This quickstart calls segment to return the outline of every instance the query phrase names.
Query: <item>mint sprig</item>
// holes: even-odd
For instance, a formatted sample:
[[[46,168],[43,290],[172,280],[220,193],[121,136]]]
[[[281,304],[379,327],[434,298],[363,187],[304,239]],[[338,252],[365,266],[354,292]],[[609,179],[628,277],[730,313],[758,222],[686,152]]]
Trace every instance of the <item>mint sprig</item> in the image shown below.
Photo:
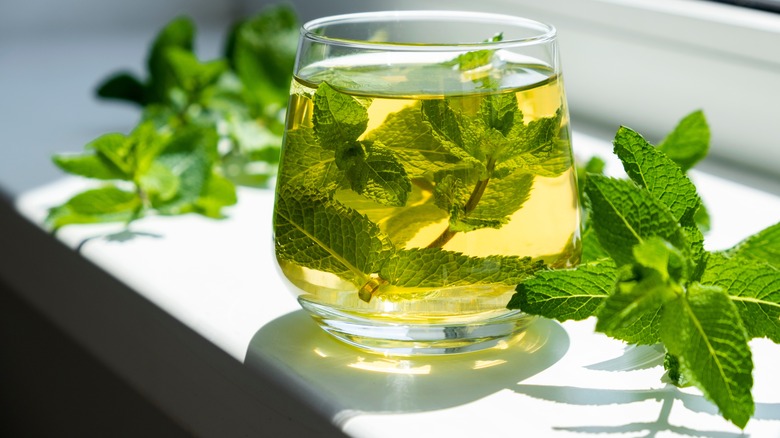
[[[583,240],[583,264],[575,269],[538,272],[531,278],[519,284],[508,307],[559,320],[580,320],[593,316],[597,317],[596,330],[618,339],[637,344],[663,343],[667,352],[665,364],[672,382],[679,385],[694,384],[710,400],[716,404],[725,418],[743,429],[755,410],[751,393],[753,365],[748,341],[757,336],[780,342],[780,227],[779,223],[748,238],[730,250],[711,252],[705,250],[700,211],[704,208],[694,186],[684,172],[705,155],[709,141],[709,132],[701,112],[695,112],[684,119],[658,148],[654,147],[629,128],[621,127],[614,140],[615,153],[622,161],[629,180],[611,178],[591,173],[584,178],[588,221]]]
[[[283,130],[282,116],[287,100],[298,35],[298,24],[294,13],[289,6],[274,6],[266,9],[257,15],[236,23],[231,29],[222,58],[206,61],[199,60],[194,51],[195,25],[188,17],[179,17],[169,22],[157,35],[151,45],[146,64],[146,78],[140,78],[132,72],[119,72],[104,81],[97,89],[98,97],[132,103],[141,107],[141,116],[137,127],[128,135],[118,133],[104,135],[87,145],[85,153],[54,156],[54,163],[67,173],[107,181],[107,186],[80,194],[49,212],[48,224],[55,229],[69,224],[107,222],[131,222],[152,212],[167,215],[193,212],[212,217],[222,217],[224,207],[236,203],[236,185],[265,186],[276,171]]]

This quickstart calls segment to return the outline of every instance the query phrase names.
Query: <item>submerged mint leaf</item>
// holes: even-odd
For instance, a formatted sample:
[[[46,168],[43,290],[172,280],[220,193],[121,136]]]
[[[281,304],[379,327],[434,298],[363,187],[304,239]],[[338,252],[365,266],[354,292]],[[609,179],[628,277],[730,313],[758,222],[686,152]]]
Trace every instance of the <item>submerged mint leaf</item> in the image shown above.
[[[686,378],[697,386],[707,398],[716,404],[725,418],[741,428],[745,426],[755,409],[751,391],[753,383],[752,373],[753,363],[746,333],[736,307],[722,288],[715,286],[703,286],[695,283],[690,285],[686,294],[664,305],[661,328],[661,337],[669,353],[679,360],[680,370]]]
[[[699,110],[691,113],[681,120],[671,133],[658,144],[657,148],[664,153],[672,160],[679,165],[684,173],[707,155],[709,149],[710,137],[710,131],[704,115],[703,111]]]
[[[619,266],[632,263],[634,259],[632,248],[645,239],[656,236],[661,238],[680,249],[687,247],[687,243],[679,225],[669,211],[667,207],[645,190],[640,189],[629,181],[594,175],[590,175],[585,190],[590,200],[592,208],[590,217],[592,226],[603,249],[611,255]]]
[[[459,208],[451,218],[451,228],[461,230],[477,229],[486,227],[499,228],[509,222],[511,216],[521,208],[529,198],[533,187],[534,175],[518,171],[501,179],[492,179],[488,184],[479,202],[470,212],[464,211],[469,197],[461,198],[458,203]]]
[[[535,261],[529,258],[502,256],[470,257],[457,252],[447,251],[437,248],[424,248],[420,249],[399,250],[382,265],[379,275],[392,285],[407,287],[447,287],[478,284],[498,284],[515,285],[545,265],[540,261]]]
[[[725,290],[738,310],[749,337],[767,337],[776,343],[780,343],[780,271],[771,268],[759,261],[748,260],[737,257],[727,257],[721,254],[717,254],[710,257],[701,282],[706,285],[718,286]]]
[[[356,141],[366,130],[368,121],[368,114],[366,106],[353,97],[337,91],[328,84],[324,82],[319,85],[314,95],[314,106],[313,115],[314,131],[321,145],[327,149],[336,150],[345,144]]]
[[[276,251],[277,256],[280,260],[292,262],[302,266],[335,274],[360,286],[369,281],[369,274],[378,271],[381,264],[393,254],[393,246],[376,225],[363,215],[320,193],[291,188],[286,188],[277,195],[274,216]]]
[[[380,142],[345,142],[336,150],[335,161],[339,169],[343,171],[353,190],[358,193],[383,205],[398,206],[404,206],[411,191],[411,183],[402,164],[391,150],[386,148]]]
[[[312,128],[300,126],[287,132],[283,159],[279,167],[279,179],[284,185],[309,187],[324,193],[331,194],[341,185],[340,181],[344,178],[343,174],[336,165],[334,151],[323,148],[317,139]]]
[[[457,165],[459,159],[440,143],[432,134],[430,125],[425,123],[419,105],[415,105],[389,115],[382,125],[368,133],[367,140],[380,142],[386,147],[394,151],[400,161],[404,166],[408,175],[412,178],[426,177],[438,171],[445,170]]]
[[[535,273],[534,277],[522,282],[516,287],[516,292],[506,307],[513,309],[519,309],[529,314],[542,316],[560,321],[573,320],[582,320],[594,315],[610,294],[616,278],[616,268],[613,262],[607,259],[603,259],[582,264],[577,269],[551,270],[542,270]]]
[[[626,127],[621,127],[616,134],[614,141],[614,152],[620,158],[627,173],[632,180],[640,186],[645,188],[656,198],[668,206],[674,218],[683,225],[694,225],[694,215],[700,206],[701,201],[692,182],[684,174],[677,164],[647,142],[641,135]]]

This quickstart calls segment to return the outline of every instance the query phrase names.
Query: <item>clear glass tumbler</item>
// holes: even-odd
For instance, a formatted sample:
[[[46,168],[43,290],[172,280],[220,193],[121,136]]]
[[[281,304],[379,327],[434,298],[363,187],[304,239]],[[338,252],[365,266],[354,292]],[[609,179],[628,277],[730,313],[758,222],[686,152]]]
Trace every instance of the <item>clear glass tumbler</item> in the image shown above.
[[[518,283],[538,269],[573,267],[580,259],[580,212],[570,139],[569,121],[554,27],[531,20],[510,16],[468,12],[410,11],[351,14],[317,19],[302,27],[291,90],[274,207],[274,250],[282,274],[302,305],[327,332],[352,345],[381,353],[402,355],[459,353],[493,346],[527,327],[531,317],[505,307]]]

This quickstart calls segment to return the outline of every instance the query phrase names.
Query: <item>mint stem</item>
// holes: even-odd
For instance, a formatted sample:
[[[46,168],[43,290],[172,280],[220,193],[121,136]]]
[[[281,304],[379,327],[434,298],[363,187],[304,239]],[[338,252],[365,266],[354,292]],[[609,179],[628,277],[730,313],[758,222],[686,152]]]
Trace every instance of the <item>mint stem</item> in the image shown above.
[[[464,207],[464,216],[468,216],[476,207],[484,194],[490,180],[490,176],[486,178],[478,181]],[[441,248],[459,232],[448,227],[433,241],[426,248]],[[491,157],[487,160],[486,169],[486,174],[492,175],[495,165],[495,159]]]

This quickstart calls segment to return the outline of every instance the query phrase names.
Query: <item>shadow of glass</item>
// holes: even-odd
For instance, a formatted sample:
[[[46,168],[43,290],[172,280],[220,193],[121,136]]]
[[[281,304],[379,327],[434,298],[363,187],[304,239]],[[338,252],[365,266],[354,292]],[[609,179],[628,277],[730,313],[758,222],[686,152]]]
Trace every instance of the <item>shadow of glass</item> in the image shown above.
[[[268,366],[269,362],[289,368],[287,374],[298,380],[298,386],[305,385],[304,393],[327,394],[326,400],[317,407],[333,418],[349,416],[359,412],[384,413],[400,413],[438,410],[471,402],[506,388],[514,388],[520,382],[550,367],[563,357],[569,347],[569,338],[564,329],[554,321],[540,319],[532,323],[525,332],[491,349],[447,356],[387,357],[358,350],[334,339],[319,328],[302,309],[280,317],[261,328],[251,340],[245,359],[245,365],[252,368]]]

